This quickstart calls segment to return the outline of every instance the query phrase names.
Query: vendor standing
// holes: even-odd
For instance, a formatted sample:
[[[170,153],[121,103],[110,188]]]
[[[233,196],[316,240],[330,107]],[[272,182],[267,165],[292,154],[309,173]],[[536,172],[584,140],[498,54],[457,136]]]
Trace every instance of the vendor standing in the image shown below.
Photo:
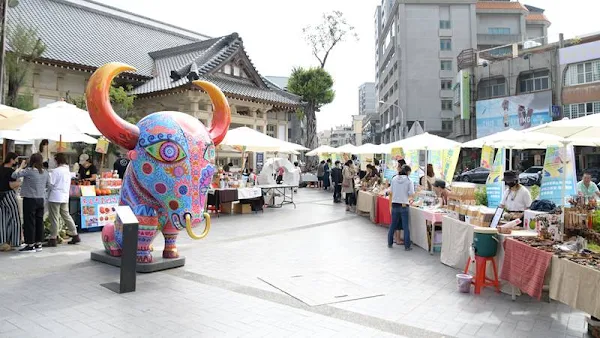
[[[581,181],[577,183],[577,194],[585,198],[595,198],[600,196],[600,190],[596,184],[592,182],[591,178],[592,178],[590,171],[586,170],[584,173]]]
[[[78,172],[80,180],[84,180],[89,181],[91,185],[96,185],[98,171],[96,167],[92,162],[92,161],[87,154],[82,154],[80,157],[80,167]]]
[[[439,201],[438,206],[447,206],[448,204],[448,191],[446,188],[446,182],[438,179],[434,182],[433,186],[433,190],[435,193]]]
[[[519,184],[517,175],[515,171],[508,171],[504,173],[504,181],[508,187],[505,191],[504,194],[501,205],[500,206],[510,213],[522,213],[529,208],[532,202],[532,198],[529,190],[525,187]]]

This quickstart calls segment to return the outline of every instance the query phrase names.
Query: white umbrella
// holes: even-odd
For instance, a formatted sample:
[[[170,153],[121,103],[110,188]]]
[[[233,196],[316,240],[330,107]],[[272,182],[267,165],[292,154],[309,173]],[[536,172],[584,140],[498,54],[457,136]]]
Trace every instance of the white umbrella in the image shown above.
[[[346,153],[353,154],[357,147],[354,145],[348,143],[342,146],[335,148],[335,153]]]
[[[86,134],[99,136],[101,133],[94,124],[88,112],[64,101],[60,101],[46,105],[45,107],[36,109],[30,112],[33,118],[32,120],[18,129],[23,132],[36,135],[36,138],[60,139],[60,135],[65,134]]]
[[[544,149],[548,146],[557,145],[562,145],[564,140],[562,137],[536,132],[532,132],[518,131],[513,129],[510,129],[493,134],[461,144],[463,148],[481,148],[485,145],[491,146],[495,148],[524,149]]]
[[[398,141],[388,144],[389,149],[400,147],[404,150],[445,150],[452,149],[456,147],[461,145],[460,143],[425,132],[421,134]]]
[[[322,145],[310,151],[305,154],[307,156],[319,156],[320,154],[327,153],[336,153],[337,151],[336,149],[330,146],[326,145]]]
[[[28,112],[15,108],[8,106],[0,104],[0,130],[14,130],[19,128],[30,121],[32,117]]]
[[[366,143],[356,148],[353,152],[355,154],[383,154],[388,153],[389,146],[385,145],[375,145],[370,143]]]
[[[307,150],[309,149],[299,145],[274,138],[253,129],[246,127],[239,127],[228,131],[220,146],[233,148],[239,151],[264,152],[297,153],[298,150]]]
[[[581,140],[587,138],[598,138],[600,134],[600,114],[594,114],[574,119],[565,119],[548,123],[528,129],[526,132],[536,132],[554,135],[570,140]]]

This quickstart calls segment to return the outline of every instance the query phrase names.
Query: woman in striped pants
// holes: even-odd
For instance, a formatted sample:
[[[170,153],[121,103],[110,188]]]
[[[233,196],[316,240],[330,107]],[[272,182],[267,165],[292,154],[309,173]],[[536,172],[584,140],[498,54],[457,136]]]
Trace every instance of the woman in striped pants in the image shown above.
[[[21,182],[14,179],[11,176],[14,171],[13,167],[17,164],[17,154],[13,153],[8,153],[0,169],[0,251],[9,251],[12,247],[16,247],[20,246],[21,238],[21,224],[17,200],[17,195],[15,191],[20,186]]]

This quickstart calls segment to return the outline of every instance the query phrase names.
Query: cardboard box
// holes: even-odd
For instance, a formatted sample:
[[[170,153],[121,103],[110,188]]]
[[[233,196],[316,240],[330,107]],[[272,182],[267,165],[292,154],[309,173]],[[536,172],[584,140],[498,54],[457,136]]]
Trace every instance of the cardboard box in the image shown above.
[[[237,203],[233,204],[233,209],[234,213],[239,214],[248,214],[252,213],[251,205],[249,204],[244,204]]]
[[[228,202],[224,203],[221,203],[220,206],[220,213],[227,214],[231,214],[233,211],[233,202]]]

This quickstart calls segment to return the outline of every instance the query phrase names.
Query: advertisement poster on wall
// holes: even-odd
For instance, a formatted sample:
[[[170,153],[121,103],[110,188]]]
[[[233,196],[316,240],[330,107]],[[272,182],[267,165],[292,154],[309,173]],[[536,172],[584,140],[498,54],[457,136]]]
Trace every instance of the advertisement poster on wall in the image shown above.
[[[546,151],[546,155],[542,175],[542,182],[539,199],[546,199],[551,201],[557,205],[563,205],[567,202],[561,200],[563,195],[563,174],[565,178],[565,191],[564,195],[566,200],[571,196],[576,194],[576,184],[575,159],[573,145],[565,147],[560,147],[556,146],[548,147]]]
[[[503,179],[505,162],[505,150],[501,147],[497,152],[494,161],[492,165],[491,170],[486,183],[486,188],[488,203],[488,207],[492,208],[496,208],[501,204],[503,196],[504,187],[504,183]]]
[[[487,169],[491,169],[491,167],[494,157],[494,148],[490,146],[484,145],[482,148],[481,156],[481,160],[480,167],[486,168]]]
[[[544,91],[535,93],[487,100],[477,101],[476,106],[477,139],[511,128],[517,130],[522,130],[552,121],[551,115],[552,95],[552,91]]]

